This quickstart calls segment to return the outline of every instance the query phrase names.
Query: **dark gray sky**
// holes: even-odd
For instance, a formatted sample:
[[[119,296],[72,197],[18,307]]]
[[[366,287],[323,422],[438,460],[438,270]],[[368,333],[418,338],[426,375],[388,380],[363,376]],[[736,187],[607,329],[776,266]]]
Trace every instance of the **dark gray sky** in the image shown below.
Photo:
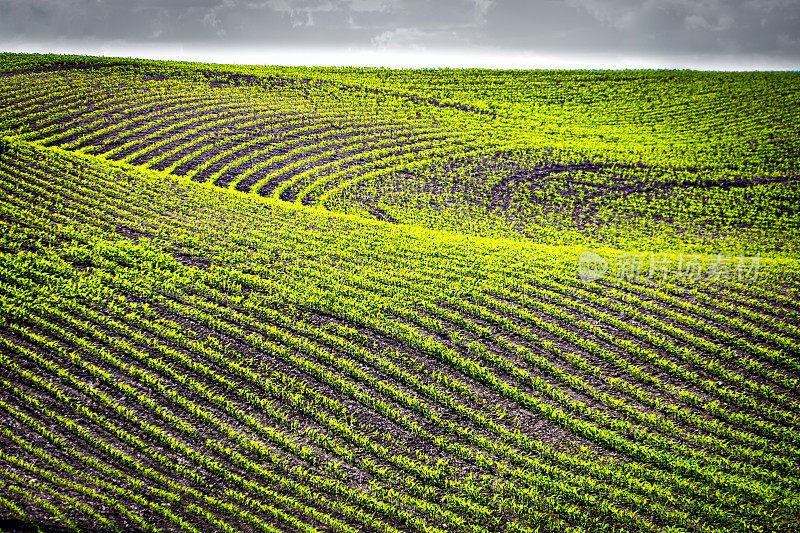
[[[478,65],[512,67],[558,66],[623,67],[650,66],[739,69],[800,69],[800,0],[439,0],[428,2],[417,0],[171,0],[0,0],[0,50],[76,52],[143,57],[164,57],[249,63],[290,64],[370,64],[392,66],[457,66]]]

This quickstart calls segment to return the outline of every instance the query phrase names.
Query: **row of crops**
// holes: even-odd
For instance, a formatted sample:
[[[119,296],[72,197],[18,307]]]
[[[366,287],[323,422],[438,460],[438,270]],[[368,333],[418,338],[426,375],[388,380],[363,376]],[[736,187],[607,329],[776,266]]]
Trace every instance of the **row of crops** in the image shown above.
[[[238,79],[221,73],[183,72],[181,76],[114,66],[103,68],[42,73],[31,81],[26,74],[6,78],[3,103],[6,129],[43,144],[95,154],[245,191],[268,192],[278,198],[310,204],[313,198],[347,186],[367,171],[388,173],[391,162],[400,163],[423,155],[458,149],[459,144],[448,133],[423,119],[417,119],[409,103],[387,107],[375,98],[341,99],[329,96],[327,87],[296,79],[248,80],[240,85]]]
[[[603,73],[442,71],[434,72],[256,68],[237,68],[108,60],[78,60],[12,56],[3,75],[0,115],[5,131],[41,145],[64,148],[295,203],[380,219],[488,236],[521,236],[555,244],[597,243],[654,250],[683,247],[696,251],[796,252],[800,242],[797,186],[798,129],[796,76],[778,74],[722,74],[666,72]],[[542,130],[560,124],[564,127],[555,133]]]
[[[696,531],[786,531],[796,527],[800,499],[799,338],[797,292],[785,270],[797,266],[789,260],[766,259],[757,281],[634,283],[611,277],[587,284],[575,275],[574,250],[398,226],[308,209],[116,163],[90,155],[102,134],[88,144],[73,136],[75,154],[44,142],[5,137],[0,158],[0,365],[0,506],[4,517],[81,529],[171,531]],[[66,120],[48,134],[71,128]]]
[[[547,139],[546,145],[604,157],[612,162],[659,164],[694,167],[723,166],[757,169],[761,172],[791,168],[796,171],[798,151],[797,107],[800,102],[800,79],[792,72],[761,72],[739,73],[678,71],[575,71],[553,70],[511,71],[477,69],[374,71],[367,69],[313,69],[297,70],[297,75],[329,79],[395,93],[412,93],[441,105],[459,105],[504,119],[486,124],[495,136],[517,146],[542,145],[542,139]],[[247,72],[261,72],[259,67],[248,67]]]

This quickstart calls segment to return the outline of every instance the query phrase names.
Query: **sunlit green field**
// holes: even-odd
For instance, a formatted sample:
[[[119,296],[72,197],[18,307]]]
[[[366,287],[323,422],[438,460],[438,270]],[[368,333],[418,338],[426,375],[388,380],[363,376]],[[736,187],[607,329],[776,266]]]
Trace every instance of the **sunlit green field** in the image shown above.
[[[667,71],[544,71],[325,69],[192,64],[84,57],[0,54],[0,530],[83,531],[589,532],[616,531],[788,532],[800,528],[800,277],[800,74]]]

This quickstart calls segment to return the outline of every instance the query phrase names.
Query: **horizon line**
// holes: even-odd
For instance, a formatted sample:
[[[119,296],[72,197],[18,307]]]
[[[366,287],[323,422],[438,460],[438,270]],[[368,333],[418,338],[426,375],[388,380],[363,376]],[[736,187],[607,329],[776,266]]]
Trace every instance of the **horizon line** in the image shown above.
[[[557,70],[684,70],[732,72],[800,71],[800,62],[789,59],[778,59],[755,55],[699,55],[667,56],[626,54],[606,52],[585,53],[581,52],[534,52],[525,50],[420,48],[401,49],[340,47],[336,48],[238,45],[209,46],[202,44],[172,43],[126,43],[122,42],[92,43],[0,43],[0,51],[6,53],[31,53],[87,56],[253,66],[315,67],[414,69],[470,69],[523,70],[552,69]]]

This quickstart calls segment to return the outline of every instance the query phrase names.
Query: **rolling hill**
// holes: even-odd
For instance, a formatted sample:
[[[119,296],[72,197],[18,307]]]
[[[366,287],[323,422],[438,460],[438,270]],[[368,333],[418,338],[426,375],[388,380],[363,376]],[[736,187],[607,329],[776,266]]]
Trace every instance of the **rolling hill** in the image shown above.
[[[84,57],[1,54],[0,227],[0,531],[383,531],[574,531],[791,531],[800,527],[800,305],[798,299],[800,74],[794,73],[724,73],[665,71],[530,71],[335,69],[231,66]]]

